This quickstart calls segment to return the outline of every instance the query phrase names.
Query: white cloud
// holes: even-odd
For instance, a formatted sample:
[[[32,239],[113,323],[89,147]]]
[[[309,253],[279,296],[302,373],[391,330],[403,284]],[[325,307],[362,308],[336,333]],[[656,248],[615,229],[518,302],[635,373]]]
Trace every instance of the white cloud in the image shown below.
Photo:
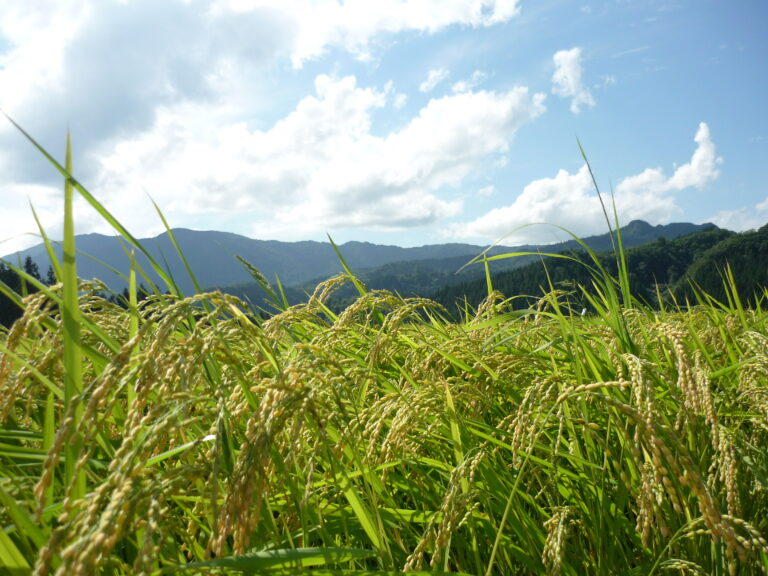
[[[552,77],[552,93],[558,96],[571,99],[570,108],[573,113],[578,114],[582,105],[593,107],[595,102],[590,92],[584,85],[582,79],[581,50],[578,46],[570,50],[562,50],[555,53],[553,60],[555,67],[555,71]]]
[[[140,194],[128,194],[124,191],[146,189],[165,210],[182,220],[189,215],[237,211],[256,223],[255,235],[284,237],[300,228],[305,235],[312,231],[362,227],[396,229],[427,225],[461,211],[461,200],[444,199],[444,192],[458,187],[469,176],[487,168],[495,157],[507,151],[510,141],[519,127],[544,113],[543,94],[530,95],[525,87],[499,93],[483,91],[433,98],[403,129],[381,136],[372,134],[372,112],[391,103],[391,90],[359,87],[354,76],[335,80],[323,74],[316,79],[316,95],[303,98],[292,112],[266,130],[252,130],[243,123],[223,123],[194,106],[160,112],[152,129],[120,143],[99,157],[101,168],[96,187],[108,198],[114,212],[134,214],[148,201]]]
[[[494,209],[472,221],[451,227],[449,233],[465,238],[495,239],[508,234],[507,243],[538,242],[553,242],[552,229],[543,227],[526,228],[524,233],[515,231],[521,227],[534,223],[545,223],[563,227],[579,236],[598,233],[606,227],[603,212],[586,164],[574,175],[561,169],[554,178],[545,178],[529,183],[511,205]],[[719,173],[716,167],[720,162],[706,124],[701,123],[695,138],[697,146],[689,162],[677,168],[672,176],[666,178],[660,169],[648,169],[639,174],[625,178],[617,187],[614,197],[618,214],[624,223],[638,218],[656,222],[667,222],[680,211],[673,193],[692,187],[700,188],[718,177]],[[722,220],[734,216],[722,213]]]
[[[427,77],[419,86],[419,91],[426,93],[432,91],[435,87],[446,79],[447,79],[450,73],[447,69],[434,69],[429,71]]]
[[[291,47],[286,42],[290,25],[274,7],[246,14],[221,13],[213,15],[196,4],[134,0],[130,3],[92,2],[69,0],[40,3],[21,0],[5,0],[0,16],[0,104],[45,146],[59,150],[67,127],[71,128],[81,149],[89,150],[124,135],[141,132],[153,124],[157,110],[194,102],[234,110],[248,104],[251,114],[264,91],[255,72],[262,71],[278,56],[289,57]],[[14,143],[17,137],[3,121],[0,131],[0,148],[14,155],[14,179],[37,180],[50,171],[30,162]]]
[[[741,208],[733,210],[723,210],[707,220],[722,228],[739,232],[757,229],[768,223],[768,211],[755,208]]]
[[[720,211],[714,216],[707,220],[722,228],[740,232],[750,230],[758,229],[768,224],[768,197],[751,208],[740,208],[732,210],[724,210]]]
[[[61,74],[64,48],[77,36],[90,14],[87,3],[83,2],[49,0],[31,3],[21,0],[6,0],[0,13],[0,36],[8,45],[7,51],[0,54],[0,106],[11,113],[34,91],[43,89]],[[81,13],[81,18],[71,18],[76,11]]]
[[[180,223],[215,221],[216,214],[253,211],[267,222],[283,223],[302,207],[319,207],[325,223],[408,226],[456,213],[461,202],[443,198],[438,189],[457,185],[480,164],[502,153],[519,125],[543,112],[542,95],[530,96],[523,90],[433,101],[396,133],[371,133],[372,113],[386,105],[404,109],[408,97],[389,86],[381,89],[359,87],[353,77],[335,80],[319,75],[314,95],[300,100],[293,111],[274,123],[273,111],[282,107],[286,91],[274,95],[275,70],[283,60],[299,67],[333,49],[346,50],[365,60],[393,35],[405,31],[432,34],[453,26],[484,27],[506,22],[519,12],[518,0],[395,0],[372,3],[349,0],[216,0],[210,2],[135,0],[128,2],[95,2],[91,0],[3,0],[0,12],[0,105],[52,152],[61,151],[67,126],[74,134],[75,172],[137,234],[147,231],[145,190]],[[4,121],[0,123],[0,160],[3,190],[2,211],[8,221],[3,234],[11,236],[29,228],[28,194],[42,214],[56,214],[60,207],[34,187],[60,192],[56,172]],[[77,220],[81,231],[94,230],[99,224],[85,216]],[[468,146],[456,140],[469,137],[479,141]],[[446,141],[435,142],[438,132]],[[407,206],[418,213],[405,214]]]
[[[450,232],[460,237],[494,239],[509,235],[507,240],[513,243],[533,240],[544,242],[552,242],[552,230],[545,230],[540,227],[526,229],[524,233],[515,231],[524,226],[535,223],[547,223],[563,226],[578,235],[594,230],[600,223],[602,216],[598,199],[591,191],[592,183],[586,165],[575,174],[571,174],[561,169],[554,178],[545,178],[534,181],[527,185],[511,205],[494,209],[471,222],[453,227]]]
[[[486,197],[494,195],[496,193],[496,189],[494,185],[489,185],[482,188],[481,188],[477,191],[477,195]]]
[[[453,84],[452,91],[456,93],[466,92],[472,90],[486,80],[489,76],[484,72],[476,69],[468,79],[459,81]]]
[[[624,194],[648,192],[656,194],[680,190],[690,187],[700,188],[719,177],[718,165],[722,164],[722,158],[717,156],[715,146],[711,138],[708,124],[701,122],[694,139],[697,145],[690,162],[678,167],[668,179],[660,168],[648,169],[637,175],[625,178],[617,187],[617,191]]]
[[[326,0],[214,0],[210,2],[135,0],[128,2],[95,2],[91,0],[3,0],[0,12],[0,105],[47,146],[58,145],[68,125],[80,138],[80,145],[85,148],[149,128],[158,109],[200,102],[228,108],[233,116],[246,110],[249,117],[255,116],[254,107],[270,99],[269,84],[263,80],[277,62],[290,61],[297,67],[322,56],[330,47],[346,50],[363,59],[394,34],[410,31],[432,34],[453,26],[487,27],[506,22],[519,12],[518,0],[393,0],[377,2]],[[41,172],[19,155],[11,164],[20,179],[40,178]],[[0,122],[0,148],[13,149],[7,124]]]
[[[393,0],[372,2],[357,0],[220,0],[215,4],[218,10],[244,12],[261,9],[266,6],[279,9],[294,26],[293,44],[291,57],[294,67],[301,68],[305,62],[322,56],[329,47],[341,47],[363,60],[372,58],[371,46],[381,34],[415,31],[432,34],[454,25],[484,27],[504,23],[517,15],[519,11],[518,0]]]

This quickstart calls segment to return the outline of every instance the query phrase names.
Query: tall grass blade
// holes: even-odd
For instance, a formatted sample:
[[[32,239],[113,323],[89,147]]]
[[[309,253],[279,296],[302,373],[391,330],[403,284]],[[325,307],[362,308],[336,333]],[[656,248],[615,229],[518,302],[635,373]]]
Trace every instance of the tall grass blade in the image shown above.
[[[366,290],[362,283],[360,282],[347,264],[340,250],[329,234],[328,239],[344,270],[352,282],[360,296],[366,295]]]
[[[129,328],[128,336],[130,340],[134,339],[138,333],[139,329],[139,316],[137,287],[136,270],[136,263],[133,250],[131,251],[130,258],[130,264],[128,294]],[[132,386],[128,386],[127,395],[127,402],[129,409],[133,404],[136,396],[136,392]],[[131,352],[131,356],[135,359],[139,352],[137,344]]]
[[[0,486],[0,504],[2,504],[4,511],[13,522],[18,530],[38,548],[42,548],[45,544],[50,535],[42,528],[35,523],[30,517],[28,512],[22,509],[21,505],[9,494]],[[0,529],[0,533],[4,533],[4,529]]]
[[[62,316],[64,353],[63,354],[64,367],[65,413],[69,413],[76,397],[83,392],[82,352],[80,327],[79,286],[76,267],[76,255],[73,210],[73,185],[68,177],[65,181],[64,202],[63,274],[63,299]],[[74,482],[73,496],[77,499],[85,495],[86,488],[85,470],[80,470],[76,475],[76,467],[82,444],[77,432],[67,446],[65,464],[65,476],[67,483]],[[66,148],[66,172],[72,174],[72,155],[70,134],[68,132]],[[82,402],[78,402],[74,409],[74,420],[73,429],[77,429],[83,413]]]
[[[162,212],[154,200],[151,200],[154,207],[164,226],[170,240],[177,254],[181,259],[189,278],[190,278],[197,293],[201,293],[203,291],[186,257],[177,242],[174,234]],[[181,296],[182,292],[178,286],[174,283],[173,288],[173,292]]]
[[[0,530],[0,573],[10,576],[23,576],[31,574],[31,567],[21,552],[20,552],[11,539],[3,530]]]
[[[577,137],[577,143],[582,157],[588,169],[592,181],[598,196],[599,201],[604,215],[605,220],[609,230],[609,235],[614,254],[618,253],[616,244],[614,238],[613,231],[610,219],[598,185],[590,163],[588,159],[585,150]]]

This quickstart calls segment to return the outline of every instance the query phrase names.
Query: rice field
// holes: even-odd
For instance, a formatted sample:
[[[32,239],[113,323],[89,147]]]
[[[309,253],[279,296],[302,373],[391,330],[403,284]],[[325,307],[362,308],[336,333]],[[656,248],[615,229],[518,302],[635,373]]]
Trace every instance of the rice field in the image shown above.
[[[516,312],[490,285],[487,302],[455,323],[433,302],[368,290],[348,272],[323,284],[303,305],[279,308],[265,321],[238,299],[217,292],[185,296],[168,283],[139,305],[135,298],[140,270],[127,271],[131,296],[125,308],[103,299],[104,286],[77,281],[71,211],[66,212],[64,261],[55,265],[58,283],[24,299],[25,315],[0,337],[0,574],[445,574],[673,574],[768,574],[768,315],[762,308],[746,309],[733,289],[725,303],[701,295],[696,304],[652,310],[632,298],[625,267],[617,279],[603,274],[593,259],[594,284],[580,288],[592,307],[586,315],[570,307],[571,294],[550,289],[532,309]],[[48,157],[65,178],[67,203],[76,192],[92,203],[136,251],[133,237],[72,177],[71,159],[63,167]],[[335,314],[323,303],[342,282],[354,282],[361,296],[343,312]]]

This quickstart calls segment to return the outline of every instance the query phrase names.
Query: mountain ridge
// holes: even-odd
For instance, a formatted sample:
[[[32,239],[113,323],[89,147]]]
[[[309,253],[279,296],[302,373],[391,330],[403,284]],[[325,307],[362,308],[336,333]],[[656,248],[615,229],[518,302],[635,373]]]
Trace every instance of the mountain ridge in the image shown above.
[[[240,256],[258,268],[270,282],[277,276],[284,286],[305,286],[342,272],[342,267],[330,243],[308,240],[293,242],[254,239],[230,232],[210,230],[198,231],[185,228],[172,229],[173,235],[203,288],[221,287],[252,282],[252,278],[234,256]],[[361,241],[350,241],[338,246],[344,259],[353,270],[369,270],[405,262],[418,262],[429,271],[453,272],[486,249],[482,246],[459,243],[448,243],[409,247],[377,244]],[[126,276],[130,268],[130,251],[121,237],[90,233],[76,236],[78,251],[87,256],[78,258],[78,274],[85,279],[99,278],[112,290],[121,291],[127,284],[125,278],[105,268],[102,261]],[[185,293],[194,293],[194,286],[166,231],[154,237],[138,240],[158,262],[165,264],[171,275]],[[625,244],[634,245],[662,237],[674,237],[709,227],[714,224],[675,223],[655,226],[636,219],[622,228]],[[560,251],[578,246],[575,240],[548,245],[494,246],[488,250],[491,255],[514,251]],[[44,245],[39,245],[2,257],[10,263],[22,262],[28,255],[44,272],[50,263]],[[583,239],[594,250],[611,249],[608,233]],[[143,254],[136,254],[136,262],[156,284],[159,280]],[[61,245],[55,245],[57,256],[61,257]]]

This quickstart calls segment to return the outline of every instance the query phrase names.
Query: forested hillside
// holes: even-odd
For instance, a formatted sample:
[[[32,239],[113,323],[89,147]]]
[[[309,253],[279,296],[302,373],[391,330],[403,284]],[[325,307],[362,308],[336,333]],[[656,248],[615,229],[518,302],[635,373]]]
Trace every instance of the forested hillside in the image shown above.
[[[706,230],[671,240],[661,239],[626,251],[630,283],[635,296],[654,306],[658,304],[658,294],[681,296],[690,295],[690,280],[715,294],[722,294],[722,279],[718,272],[729,261],[742,291],[751,294],[768,284],[766,265],[768,261],[768,231],[764,228],[758,232],[739,234],[716,228]],[[581,262],[592,263],[582,250],[564,253],[573,259],[546,257],[520,268],[492,275],[492,287],[508,297],[516,297],[513,304],[520,309],[529,306],[551,287],[578,292],[577,285],[588,286],[592,283],[590,269]],[[442,287],[430,297],[452,311],[467,304],[474,308],[488,295],[488,286],[484,278],[452,286]],[[617,273],[617,262],[615,256],[608,252],[598,253],[600,264],[614,277]]]
[[[723,276],[730,270],[734,284],[741,298],[750,305],[754,305],[756,298],[763,297],[763,288],[768,286],[768,224],[755,232],[730,236],[697,259],[688,270],[686,282],[679,282],[675,289],[679,298],[692,297],[692,285],[698,286],[700,289],[721,302],[726,302],[728,297],[724,289]]]

